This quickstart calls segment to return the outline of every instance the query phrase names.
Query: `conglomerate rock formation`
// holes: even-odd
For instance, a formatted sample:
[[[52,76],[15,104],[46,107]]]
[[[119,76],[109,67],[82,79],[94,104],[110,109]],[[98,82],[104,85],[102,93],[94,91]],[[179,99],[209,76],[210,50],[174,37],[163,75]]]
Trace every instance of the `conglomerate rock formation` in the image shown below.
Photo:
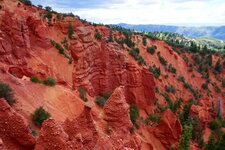
[[[199,99],[198,105],[192,105],[189,112],[190,116],[197,116],[203,129],[203,138],[206,143],[211,132],[207,125],[211,121],[216,118],[217,98],[221,96],[220,109],[225,107],[223,94],[214,90],[212,85],[208,85],[211,93],[206,92],[201,87],[205,80],[195,69],[190,73],[189,65],[179,53],[175,51],[165,42],[147,38],[147,46],[156,45],[158,54],[150,55],[143,44],[141,35],[132,35],[131,39],[139,50],[139,54],[145,60],[146,65],[138,64],[130,54],[131,49],[126,45],[107,41],[111,31],[109,27],[101,25],[92,25],[79,19],[78,17],[65,16],[63,17],[53,12],[50,20],[45,17],[46,10],[24,4],[16,0],[1,0],[0,5],[4,7],[0,8],[0,82],[8,83],[15,93],[16,103],[11,106],[7,104],[4,99],[0,99],[0,149],[15,150],[89,150],[93,149],[104,150],[168,150],[171,146],[178,147],[183,129],[178,115],[183,111],[183,104],[187,104],[193,96],[190,90],[179,81],[177,77],[182,76],[186,82],[191,84],[194,89],[198,89],[198,94],[204,95]],[[44,122],[40,128],[32,122],[32,114],[41,105],[53,116]],[[30,81],[31,76],[37,76],[41,81],[51,76],[57,80],[56,85],[52,87]],[[102,107],[97,104],[95,98],[104,93],[113,93]],[[158,59],[159,55],[163,57],[176,69],[176,75],[170,72],[168,67],[163,66]],[[130,109],[133,104],[138,107],[140,113],[135,123],[131,118]],[[147,68],[154,65],[159,66],[162,74],[157,79]],[[179,98],[183,99],[176,111],[170,107],[164,110],[162,108]],[[59,52],[53,41],[62,45],[66,37],[68,46],[63,52]],[[80,97],[79,88],[85,88],[88,102],[83,101]],[[126,38],[120,31],[113,31],[112,36],[117,39]],[[164,86],[171,84],[176,88],[176,93],[165,91]],[[161,117],[160,122],[149,120],[149,114],[156,114]],[[219,86],[219,82],[211,70],[210,75],[211,81]],[[190,149],[203,149],[192,140]],[[72,37],[68,38],[68,28],[71,24],[74,31]],[[215,65],[220,56],[213,55],[212,65]],[[186,57],[194,64],[190,53],[184,53]],[[96,31],[102,35],[101,40],[95,37]],[[163,111],[159,112],[157,104],[161,106]],[[225,78],[223,71],[220,78]],[[35,130],[38,135],[31,135]],[[220,87],[223,92],[225,87]],[[167,100],[169,96],[171,101]]]

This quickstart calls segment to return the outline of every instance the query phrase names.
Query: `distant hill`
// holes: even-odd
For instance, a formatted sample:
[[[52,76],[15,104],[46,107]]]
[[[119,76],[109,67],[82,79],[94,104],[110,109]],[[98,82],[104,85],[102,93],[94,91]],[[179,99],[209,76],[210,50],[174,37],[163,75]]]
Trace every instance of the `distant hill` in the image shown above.
[[[144,25],[136,25],[120,23],[121,24],[117,24],[117,25],[125,28],[137,30],[142,31],[150,31],[167,32],[172,32],[182,34],[185,36],[192,38],[194,38],[206,36],[215,38],[223,40],[225,40],[225,26],[215,27],[211,26],[201,27],[186,27],[178,26],[160,25],[150,25],[152,24]]]

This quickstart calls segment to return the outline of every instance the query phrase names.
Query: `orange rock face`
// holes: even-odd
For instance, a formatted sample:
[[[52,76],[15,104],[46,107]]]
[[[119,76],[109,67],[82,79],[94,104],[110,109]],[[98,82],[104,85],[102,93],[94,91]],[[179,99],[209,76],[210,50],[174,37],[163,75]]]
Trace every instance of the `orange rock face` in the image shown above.
[[[121,50],[117,44],[109,44],[101,43],[101,45],[96,45],[92,43],[87,43],[89,44],[84,44],[84,48],[82,52],[78,50],[77,52],[79,59],[76,65],[76,69],[73,75],[74,81],[74,86],[78,87],[81,85],[85,87],[91,96],[95,96],[105,92],[110,92],[114,91],[116,87],[121,86],[125,86],[125,91],[126,99],[129,104],[136,104],[143,109],[147,109],[146,105],[147,106],[154,104],[155,95],[154,88],[155,83],[154,82],[153,75],[144,68],[140,68],[140,67],[132,63],[127,60],[125,55],[121,51]],[[86,35],[87,38],[91,38],[89,34],[82,35],[81,40]]]
[[[54,119],[49,119],[43,123],[42,128],[39,134],[39,138],[37,140],[36,147],[35,145],[35,150],[49,150],[53,149],[58,150],[64,150],[62,149],[72,150],[73,146],[72,148],[71,142],[69,142],[69,138],[68,134],[65,133],[60,123],[55,121]]]
[[[141,143],[135,135],[130,134],[129,129],[132,125],[129,116],[129,107],[125,99],[123,88],[117,88],[108,101],[104,107],[104,117],[100,120],[94,120],[92,109],[88,107],[85,107],[81,115],[76,118],[66,120],[63,124],[52,119],[45,121],[39,134],[39,138],[37,139],[37,143],[34,150],[50,150],[53,146],[55,150],[65,149],[78,149],[76,150],[85,149],[89,149],[93,148],[102,149],[120,149],[131,148],[136,150],[140,149],[140,145]],[[105,126],[109,130],[107,134],[103,132],[105,132]]]
[[[176,117],[171,110],[167,109],[162,115],[162,120],[161,118],[160,123],[159,125],[155,131],[154,133],[155,135],[165,147],[167,149],[168,149],[173,145],[177,144],[180,138],[182,130],[182,127],[179,120]]]
[[[172,145],[178,145],[182,130],[178,117],[178,111],[175,115],[168,107],[167,111],[156,113],[162,116],[160,123],[147,124],[145,119],[150,114],[157,110],[156,99],[161,108],[169,105],[161,93],[167,93],[173,102],[180,97],[184,99],[178,110],[182,112],[182,105],[187,103],[193,96],[193,92],[184,87],[183,83],[178,80],[178,76],[183,76],[186,82],[191,84],[193,88],[203,95],[198,105],[192,105],[189,115],[198,117],[204,129],[204,138],[206,142],[211,132],[206,123],[216,118],[217,96],[224,100],[224,95],[215,91],[213,86],[209,84],[210,94],[200,86],[207,81],[194,68],[191,74],[189,64],[195,64],[192,58],[192,54],[186,52],[179,54],[166,43],[162,41],[147,38],[147,46],[143,45],[141,35],[132,35],[132,40],[140,51],[139,55],[146,61],[146,65],[141,65],[129,54],[130,48],[126,44],[122,46],[116,42],[108,42],[110,28],[98,25],[94,26],[75,17],[64,17],[60,19],[52,12],[52,20],[48,21],[42,13],[46,11],[33,6],[19,5],[17,0],[0,0],[0,5],[5,6],[0,11],[0,82],[8,83],[14,91],[17,102],[11,107],[4,100],[0,100],[0,140],[0,149],[17,150],[84,150],[88,149],[111,150],[122,150],[126,149],[139,150],[167,150]],[[52,118],[44,122],[41,128],[34,126],[31,115],[41,105],[51,114]],[[130,103],[139,107],[140,116],[137,120],[139,128],[130,133],[134,126],[130,120],[129,107]],[[56,85],[52,87],[30,81],[31,76],[37,76],[41,81],[51,76],[57,80]],[[113,93],[103,107],[97,105],[95,97],[106,92]],[[163,66],[160,62],[157,54],[158,52],[176,69],[176,73],[169,72],[167,67]],[[161,73],[159,77],[154,79],[153,74],[149,72],[148,67],[154,65],[160,67]],[[82,101],[78,89],[82,85],[85,89],[88,102]],[[216,83],[225,91],[221,84],[212,72],[209,72],[211,81]],[[165,90],[165,86],[171,84],[176,88],[176,93],[170,93]],[[64,54],[52,45],[49,40],[53,40],[62,46]],[[153,45],[157,46],[156,53],[152,55],[147,52],[147,48]],[[71,22],[74,32],[70,40],[68,36],[68,27]],[[113,31],[114,38],[124,38],[123,32]],[[29,125],[33,127],[38,134],[37,139],[32,136]],[[97,40],[94,36],[97,28],[103,39]],[[213,66],[218,59],[218,56],[213,55]],[[192,141],[191,148],[198,149],[196,143]],[[222,100],[219,109],[225,109],[225,104]],[[188,58],[189,62],[183,60],[184,55]],[[63,44],[66,38],[68,48]],[[219,77],[225,78],[224,71]],[[225,116],[224,111],[220,111],[221,115]],[[159,92],[155,92],[156,85]]]
[[[15,145],[19,147],[33,147],[35,144],[35,139],[32,134],[30,128],[29,130],[28,124],[23,117],[14,111],[7,103],[4,99],[0,99],[0,130],[0,135],[2,139],[3,142],[6,143],[7,148],[9,143],[9,149],[11,149],[9,142],[15,141]]]

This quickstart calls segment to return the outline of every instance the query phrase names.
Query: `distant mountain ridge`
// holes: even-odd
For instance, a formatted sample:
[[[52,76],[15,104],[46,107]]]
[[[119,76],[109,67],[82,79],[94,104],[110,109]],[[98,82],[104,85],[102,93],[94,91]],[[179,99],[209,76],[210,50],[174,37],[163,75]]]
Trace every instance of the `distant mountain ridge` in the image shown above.
[[[203,36],[207,36],[223,40],[225,40],[225,26],[217,26],[219,27],[214,26],[196,27],[175,26],[167,25],[158,25],[148,24],[144,25],[144,24],[137,25],[121,23],[119,24],[115,24],[117,25],[128,29],[132,29],[142,31],[150,31],[167,32],[172,32],[182,34],[185,36],[192,38],[202,37]]]

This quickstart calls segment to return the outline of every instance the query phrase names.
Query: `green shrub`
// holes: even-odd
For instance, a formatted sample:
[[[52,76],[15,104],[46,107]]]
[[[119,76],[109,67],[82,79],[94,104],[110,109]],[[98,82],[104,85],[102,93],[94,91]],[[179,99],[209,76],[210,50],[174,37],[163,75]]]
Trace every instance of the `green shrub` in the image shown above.
[[[169,64],[168,71],[172,73],[175,73],[176,75],[176,68],[174,68],[172,64]]]
[[[208,85],[209,84],[206,83],[202,84],[202,88],[206,90],[207,88],[208,90]]]
[[[68,42],[66,38],[66,36],[63,41],[61,43],[67,51],[68,49],[69,51],[69,47]]]
[[[176,150],[174,146],[172,146],[171,145],[170,150]]]
[[[178,80],[184,83],[185,83],[185,78],[182,76],[178,76]]]
[[[80,95],[80,98],[86,102],[88,101],[87,97],[86,96],[86,91],[84,87],[82,86],[80,86],[78,90]]]
[[[56,84],[56,80],[54,78],[50,77],[49,77],[47,78],[42,82],[46,85],[53,86]]]
[[[203,129],[200,124],[200,122],[198,118],[199,117],[194,116],[194,118],[193,116],[191,122],[193,126],[192,135],[192,140],[197,142],[200,147],[203,147],[204,146],[203,133]]]
[[[108,100],[103,97],[99,96],[96,97],[97,104],[101,106],[102,107],[103,107],[105,103],[105,102]]]
[[[139,110],[137,105],[132,104],[131,106],[130,104],[130,118],[133,124],[136,124],[136,121],[139,117]]]
[[[68,36],[71,40],[72,38],[73,33],[74,34],[73,26],[72,26],[71,22],[69,22],[68,31]]]
[[[192,105],[192,103],[187,103],[189,104],[184,104],[183,107],[183,111],[180,115],[179,118],[182,125],[185,125],[188,121],[189,117],[190,109]]]
[[[105,103],[111,95],[111,93],[106,92],[101,94],[99,94],[101,95],[96,97],[97,104],[101,106],[102,107],[103,107]]]
[[[160,55],[160,53],[158,53],[158,58],[161,64],[165,66],[167,66],[167,62],[165,58]]]
[[[222,87],[224,87],[225,89],[225,79],[223,79],[222,83]]]
[[[156,49],[157,49],[157,46],[155,45],[150,46],[152,47],[147,47],[147,52],[153,55],[154,54]]]
[[[133,126],[129,129],[130,133],[132,133],[134,132],[134,127]]]
[[[59,44],[56,42],[52,40],[51,41],[52,45],[55,46],[56,49],[58,49],[59,53],[64,55],[65,54],[64,51],[63,47]]]
[[[43,107],[40,107],[36,109],[34,113],[33,115],[32,113],[32,118],[34,123],[39,126],[41,126],[43,122],[47,119],[51,117],[51,114],[44,109]]]
[[[37,5],[38,8],[43,9],[43,6],[41,5]]]
[[[113,38],[113,34],[111,29],[110,31],[108,39],[108,42],[114,42]]]
[[[217,150],[224,150],[225,148],[225,133],[222,133],[222,135],[219,142],[218,141]]]
[[[169,75],[165,75],[165,79],[169,78]]]
[[[8,84],[0,82],[0,98],[4,98],[7,102],[9,105],[13,105],[16,101],[14,97],[14,92]]]
[[[155,78],[159,78],[159,77],[161,73],[160,67],[156,67],[155,65],[151,66],[150,66],[148,70],[150,71],[148,72],[152,72]]]
[[[176,93],[176,88],[174,86],[170,85],[166,85],[165,88],[167,92]]]
[[[174,102],[171,101],[169,104],[169,108],[175,113],[176,113],[178,108],[180,107],[182,102],[183,102],[183,99],[181,98],[179,98]]]
[[[183,59],[187,64],[189,60],[187,56],[185,54],[183,55],[182,56]]]
[[[216,119],[218,120],[214,120],[208,123],[209,128],[212,130],[216,130],[221,128],[222,126],[221,122],[219,121],[221,120]]]
[[[20,2],[24,3],[26,5],[32,5],[31,1],[29,0],[20,0]]]
[[[178,150],[189,150],[190,148],[190,142],[192,135],[192,129],[193,129],[192,125],[184,125],[184,126],[181,137],[180,142],[178,148]]]
[[[160,93],[160,95],[162,95],[164,97],[167,102],[171,102],[172,101],[168,94],[166,93]]]
[[[140,50],[138,49],[140,48],[131,48],[133,49],[129,50],[129,54],[134,57],[135,60],[140,64],[145,64],[146,66],[146,63],[143,57],[139,55]]]
[[[42,83],[41,79],[40,81],[39,78],[37,76],[33,76],[29,79],[33,82],[38,83]]]
[[[125,37],[124,42],[127,46],[131,48],[135,46],[135,43],[131,40],[132,34],[132,32],[127,31],[129,32],[123,32],[123,33]]]
[[[44,17],[47,18],[49,22],[51,22],[52,16],[52,12],[45,12],[45,13]]]
[[[147,44],[147,38],[144,36],[143,35],[142,42],[145,47]]]
[[[216,150],[217,145],[216,147],[215,135],[214,132],[212,132],[209,138],[208,142],[205,147],[205,150]]]
[[[161,116],[160,116],[156,114],[152,114],[154,113],[150,114],[149,114],[147,119],[151,121],[159,124],[160,122]]]
[[[222,73],[222,70],[223,68],[221,64],[221,60],[219,59],[216,63],[215,67],[214,68],[216,73]]]
[[[222,91],[219,86],[215,83],[212,83],[213,86],[216,92],[221,93],[222,93]]]
[[[102,38],[102,36],[99,32],[97,28],[95,33],[94,36],[97,40],[101,40]]]

